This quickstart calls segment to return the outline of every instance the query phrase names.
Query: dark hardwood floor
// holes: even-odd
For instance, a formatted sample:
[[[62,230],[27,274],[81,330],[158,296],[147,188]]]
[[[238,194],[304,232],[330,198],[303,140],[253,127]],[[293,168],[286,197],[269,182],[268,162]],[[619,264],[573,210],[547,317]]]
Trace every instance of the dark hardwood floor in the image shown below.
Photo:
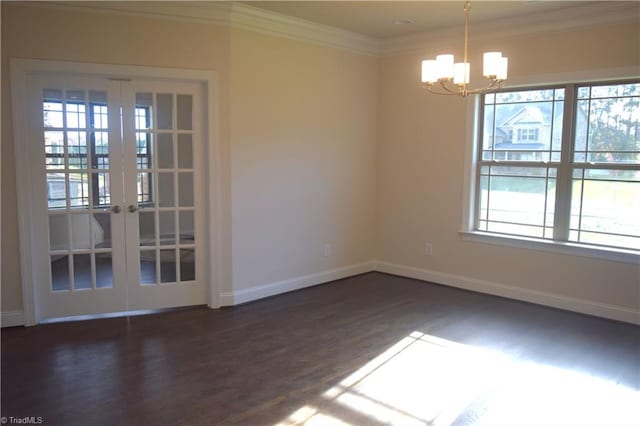
[[[45,424],[78,425],[153,424],[229,424],[252,425],[311,423],[325,425],[341,422],[360,425],[404,424],[639,424],[640,416],[640,327],[378,273],[370,273],[240,306],[215,310],[196,308],[151,315],[53,324],[2,330],[2,417],[40,416]]]

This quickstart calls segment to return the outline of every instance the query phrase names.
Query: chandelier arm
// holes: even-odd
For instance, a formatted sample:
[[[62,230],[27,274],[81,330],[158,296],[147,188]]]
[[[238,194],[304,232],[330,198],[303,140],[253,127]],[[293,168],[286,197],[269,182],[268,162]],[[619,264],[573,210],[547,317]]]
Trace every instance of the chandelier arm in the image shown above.
[[[431,93],[439,95],[457,95],[462,97],[466,97],[469,95],[481,94],[486,93],[497,90],[499,90],[502,86],[503,80],[491,80],[491,83],[487,86],[483,88],[473,89],[468,89],[459,87],[455,90],[451,88],[447,85],[447,80],[442,80],[438,81],[442,90],[437,90],[434,83],[423,83],[422,87],[426,89]]]
[[[459,88],[453,89],[449,87],[447,83],[449,81],[447,80],[440,80],[439,82],[441,86],[444,90],[450,94],[460,94],[460,90]]]
[[[491,80],[491,84],[490,85],[485,87],[486,88],[473,89],[467,90],[468,95],[469,94],[478,94],[487,93],[492,91],[499,90],[502,86],[502,80]]]
[[[453,92],[452,90],[441,84],[440,87],[441,87],[446,91],[437,90],[438,85],[436,87],[434,83],[423,83],[421,87],[427,90],[431,93],[441,95],[447,95],[458,94],[458,92]]]
[[[437,91],[430,86],[426,88],[430,93],[437,94],[435,95],[449,96],[453,94],[459,94],[457,93],[458,92],[454,93],[450,91],[443,92],[441,91]]]

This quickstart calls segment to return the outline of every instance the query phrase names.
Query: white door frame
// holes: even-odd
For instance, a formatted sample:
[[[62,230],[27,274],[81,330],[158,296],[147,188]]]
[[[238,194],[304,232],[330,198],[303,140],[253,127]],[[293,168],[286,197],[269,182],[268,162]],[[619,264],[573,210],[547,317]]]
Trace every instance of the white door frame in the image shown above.
[[[38,265],[33,264],[32,248],[41,243],[40,236],[32,234],[30,225],[34,218],[34,201],[30,192],[31,180],[40,170],[32,170],[29,152],[30,143],[24,143],[28,137],[29,118],[27,113],[28,97],[28,83],[30,75],[60,73],[71,75],[120,79],[132,79],[139,78],[172,81],[187,81],[200,83],[204,86],[205,110],[204,146],[207,165],[204,169],[206,214],[205,221],[208,261],[207,275],[204,279],[209,281],[207,301],[210,308],[218,308],[220,304],[219,299],[221,278],[222,228],[222,176],[220,148],[218,141],[217,99],[218,93],[217,87],[218,77],[217,72],[200,70],[70,62],[27,59],[11,58],[11,89],[14,131],[13,135],[16,165],[16,171],[21,271],[22,277],[23,309],[24,325],[29,326],[37,324],[40,318],[38,313],[33,278],[33,272]]]

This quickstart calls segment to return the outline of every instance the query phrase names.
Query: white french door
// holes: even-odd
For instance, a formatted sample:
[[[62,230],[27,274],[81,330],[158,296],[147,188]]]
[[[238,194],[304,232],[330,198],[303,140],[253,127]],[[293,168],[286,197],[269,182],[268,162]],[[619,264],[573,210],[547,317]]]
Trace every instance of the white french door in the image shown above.
[[[31,182],[32,217],[31,232],[41,236],[41,244],[32,248],[35,267],[33,273],[34,297],[39,319],[123,311],[206,304],[205,234],[203,202],[203,101],[202,86],[196,83],[136,80],[116,81],[111,79],[57,75],[40,75],[30,78],[28,106]]]

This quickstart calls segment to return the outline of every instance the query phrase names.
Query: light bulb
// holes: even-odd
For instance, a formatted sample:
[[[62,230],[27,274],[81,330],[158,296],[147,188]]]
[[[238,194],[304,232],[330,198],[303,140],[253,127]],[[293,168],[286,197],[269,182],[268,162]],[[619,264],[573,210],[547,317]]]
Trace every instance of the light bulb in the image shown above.
[[[469,79],[470,69],[470,65],[467,61],[467,63],[456,63],[454,66],[454,77],[453,82],[458,85],[468,84],[470,80]]]
[[[423,60],[422,63],[421,82],[431,84],[437,82],[438,78],[438,68],[436,60]]]
[[[454,55],[450,54],[442,54],[436,56],[436,60],[438,68],[438,79],[452,79],[454,72],[453,67],[454,69]]]

